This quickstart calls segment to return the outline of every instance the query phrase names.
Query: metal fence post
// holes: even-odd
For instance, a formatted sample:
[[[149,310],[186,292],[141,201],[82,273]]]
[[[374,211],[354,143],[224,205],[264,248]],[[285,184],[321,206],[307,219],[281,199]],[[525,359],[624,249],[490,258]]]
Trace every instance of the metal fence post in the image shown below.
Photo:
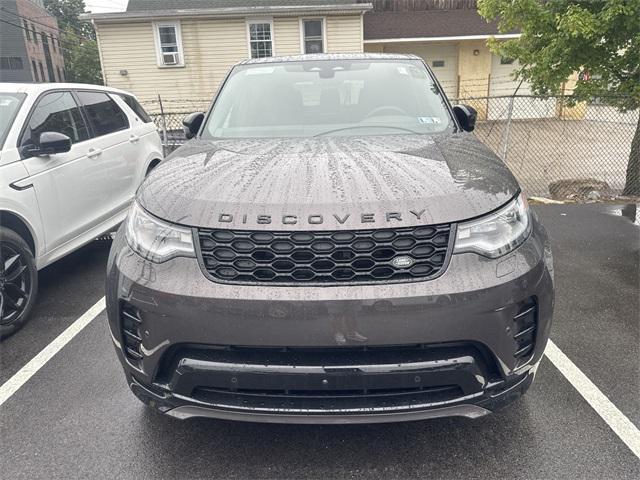
[[[167,132],[165,115],[163,107],[163,105],[160,94],[158,94],[158,99],[161,113],[162,123],[163,144],[165,145],[165,150],[168,143]],[[165,154],[166,156],[166,152],[164,152]]]
[[[505,132],[503,137],[502,154],[502,160],[506,162],[508,149],[509,138],[512,116],[514,100],[514,96],[510,97],[509,105],[507,113],[507,122],[505,128]]]
[[[509,137],[513,111],[514,101],[516,95],[519,89],[523,82],[522,78],[512,95],[511,95],[508,109],[507,118],[507,123],[505,129],[504,139],[502,151],[502,160],[506,162],[508,150]]]

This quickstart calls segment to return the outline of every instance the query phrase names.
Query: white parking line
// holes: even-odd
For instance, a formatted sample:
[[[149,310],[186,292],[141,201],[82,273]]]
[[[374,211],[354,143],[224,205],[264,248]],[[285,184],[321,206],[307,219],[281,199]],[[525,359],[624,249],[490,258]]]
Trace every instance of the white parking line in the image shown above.
[[[0,406],[7,400],[31,378],[36,373],[57,353],[90,323],[96,317],[105,309],[105,298],[103,297],[73,323],[33,358],[0,387]]]
[[[639,459],[640,457],[640,431],[608,398],[553,342],[549,340],[546,348],[545,354],[553,364],[598,414]]]

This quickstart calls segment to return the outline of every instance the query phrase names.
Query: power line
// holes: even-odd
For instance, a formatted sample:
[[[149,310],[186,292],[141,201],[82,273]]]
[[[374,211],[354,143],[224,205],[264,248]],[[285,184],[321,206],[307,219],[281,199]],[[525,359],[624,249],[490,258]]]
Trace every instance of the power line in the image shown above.
[[[20,25],[15,24],[3,19],[0,19],[0,22],[7,24],[26,31],[33,34],[33,31]],[[62,50],[68,53],[72,52],[73,51],[63,46],[60,40],[58,38],[58,43],[60,50]],[[57,38],[52,35],[51,36],[53,38]]]
[[[56,27],[53,27],[44,23],[33,20],[33,18],[23,16],[10,11],[0,6],[0,10],[15,16],[23,20],[26,20],[31,22],[48,28],[56,31]],[[93,41],[93,39],[89,38],[83,36],[79,30],[74,26],[68,23],[68,26],[74,30],[74,33],[68,32],[66,33],[70,33],[77,38],[80,39]],[[50,14],[49,18],[57,18]],[[60,29],[58,26],[57,30],[59,33]]]
[[[62,37],[59,33],[61,29],[57,29],[58,35],[54,35],[53,33],[49,33],[52,39],[56,39],[60,48],[68,52],[71,52],[71,50],[62,46],[63,42],[68,45],[72,43],[72,42]],[[0,19],[5,23],[21,29],[33,35],[36,42],[38,33],[35,29],[26,28],[21,25],[13,23],[5,19]],[[94,41],[93,39],[78,35],[72,32],[65,31],[66,34],[74,37],[76,41]],[[11,13],[16,16],[22,19],[32,21],[28,18],[8,11],[0,7],[1,10],[7,13]],[[39,22],[32,22],[44,26],[52,30],[55,28]],[[39,34],[43,36],[44,31]]]

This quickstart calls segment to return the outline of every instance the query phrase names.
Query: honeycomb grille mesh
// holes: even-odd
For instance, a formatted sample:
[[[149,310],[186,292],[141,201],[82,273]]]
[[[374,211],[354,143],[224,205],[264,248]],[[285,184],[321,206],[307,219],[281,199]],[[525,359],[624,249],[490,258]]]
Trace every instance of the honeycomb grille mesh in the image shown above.
[[[327,284],[358,283],[423,280],[437,277],[444,267],[450,242],[451,225],[433,225],[407,228],[353,231],[289,232],[248,231],[213,229],[198,229],[200,256],[203,268],[212,280],[228,283]]]

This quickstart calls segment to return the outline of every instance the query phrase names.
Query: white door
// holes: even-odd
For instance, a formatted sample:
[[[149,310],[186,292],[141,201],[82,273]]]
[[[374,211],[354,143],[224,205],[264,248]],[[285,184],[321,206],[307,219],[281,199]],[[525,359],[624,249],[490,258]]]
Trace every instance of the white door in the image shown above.
[[[436,76],[447,96],[451,99],[455,99],[457,95],[458,77],[457,73],[458,69],[457,65],[458,61],[457,45],[447,45],[411,43],[403,43],[401,44],[386,44],[384,48],[384,52],[391,53],[413,54],[421,57],[432,70]]]
[[[96,179],[95,183],[99,186],[99,191],[93,193],[99,195],[104,206],[104,214],[107,218],[116,214],[128,205],[138,185],[140,157],[139,141],[133,141],[136,136],[130,127],[129,118],[112,98],[104,92],[77,90],[76,93],[92,129],[94,137],[92,141],[92,146],[96,154],[92,159],[94,168],[91,173]]]
[[[72,94],[68,91],[61,90],[45,94],[37,102],[26,123],[20,142],[21,147],[29,145],[38,145],[40,134],[47,131],[58,132],[66,135],[72,140],[72,146],[69,152],[45,156],[33,156],[23,159],[36,193],[45,234],[46,250],[50,251],[80,235],[99,222],[105,211],[104,198],[99,193],[103,187],[103,180],[95,175],[95,159],[87,156],[92,154],[93,142],[90,138],[90,130]]]
[[[541,99],[533,98],[529,83],[513,79],[513,73],[519,65],[517,60],[504,59],[496,55],[492,55],[492,62],[490,82],[490,94],[488,119],[507,119],[511,96],[515,95],[513,103],[512,118],[518,119],[535,118],[546,118],[555,116],[555,99]]]

